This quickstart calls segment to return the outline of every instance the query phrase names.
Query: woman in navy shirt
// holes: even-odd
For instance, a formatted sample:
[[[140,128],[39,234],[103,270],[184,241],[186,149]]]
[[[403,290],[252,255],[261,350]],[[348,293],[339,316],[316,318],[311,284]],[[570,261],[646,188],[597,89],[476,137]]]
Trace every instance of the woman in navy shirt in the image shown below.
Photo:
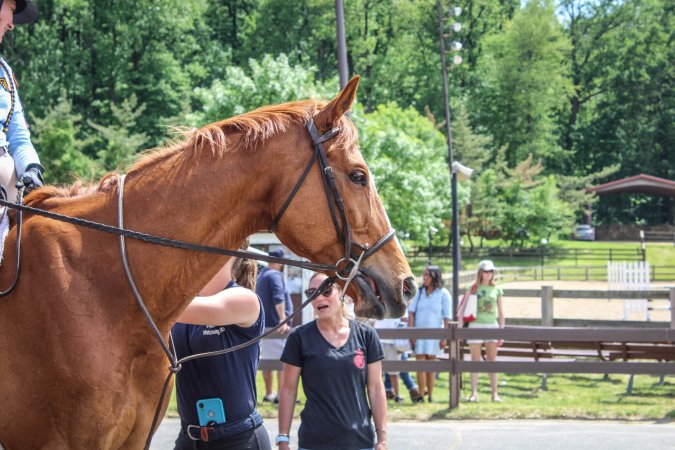
[[[338,285],[331,285],[311,302],[316,319],[295,329],[288,337],[281,359],[284,364],[285,376],[279,399],[279,435],[275,438],[280,450],[290,449],[289,435],[300,375],[307,400],[301,415],[298,449],[342,449],[370,449],[385,450],[387,445],[386,424],[387,409],[381,362],[384,356],[379,339],[374,329],[349,318],[348,309],[340,300],[341,291]],[[310,297],[327,277],[318,272],[311,279],[306,294]]]
[[[267,432],[256,409],[256,376],[259,358],[259,344],[254,344],[234,352],[192,360],[185,363],[176,377],[178,411],[181,419],[181,431],[175,443],[175,449],[237,449],[270,450],[271,446]],[[254,260],[232,258],[190,304],[183,313],[172,330],[173,341],[179,358],[194,354],[230,348],[262,335],[264,328],[264,316],[259,298],[254,292],[257,267]],[[233,278],[243,286],[236,285]]]

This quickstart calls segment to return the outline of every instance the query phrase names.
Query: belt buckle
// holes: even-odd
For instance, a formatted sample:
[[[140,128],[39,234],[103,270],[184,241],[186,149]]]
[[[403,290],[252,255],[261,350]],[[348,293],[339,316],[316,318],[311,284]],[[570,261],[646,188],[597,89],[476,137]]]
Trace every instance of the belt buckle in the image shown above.
[[[200,441],[207,442],[209,441],[209,437],[208,433],[215,428],[207,426],[202,427],[191,424],[187,426],[187,433],[190,439],[194,441]],[[194,428],[199,430],[199,438],[194,438],[190,430]]]

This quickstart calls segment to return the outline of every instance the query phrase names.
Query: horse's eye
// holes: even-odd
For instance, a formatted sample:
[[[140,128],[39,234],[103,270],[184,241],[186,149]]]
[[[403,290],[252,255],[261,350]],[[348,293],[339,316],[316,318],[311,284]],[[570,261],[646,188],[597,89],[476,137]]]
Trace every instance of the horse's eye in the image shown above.
[[[349,177],[352,182],[364,186],[366,185],[366,178],[365,173],[359,170],[355,170],[349,174]]]

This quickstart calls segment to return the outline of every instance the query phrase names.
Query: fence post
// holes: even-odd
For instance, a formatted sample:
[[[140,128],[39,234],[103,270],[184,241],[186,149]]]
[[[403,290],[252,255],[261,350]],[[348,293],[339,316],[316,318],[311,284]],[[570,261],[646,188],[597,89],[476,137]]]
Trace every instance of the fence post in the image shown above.
[[[460,356],[460,349],[457,337],[458,322],[450,322],[449,326],[450,332],[449,346],[450,346],[449,353],[450,363],[449,384],[450,410],[459,407],[460,393],[460,379],[461,375],[457,369],[457,362]]]
[[[671,287],[670,290],[670,301],[671,321],[671,329],[675,329],[675,287]]]
[[[541,322],[542,326],[547,327],[554,327],[553,312],[553,286],[542,286],[541,291],[541,313],[542,311]]]

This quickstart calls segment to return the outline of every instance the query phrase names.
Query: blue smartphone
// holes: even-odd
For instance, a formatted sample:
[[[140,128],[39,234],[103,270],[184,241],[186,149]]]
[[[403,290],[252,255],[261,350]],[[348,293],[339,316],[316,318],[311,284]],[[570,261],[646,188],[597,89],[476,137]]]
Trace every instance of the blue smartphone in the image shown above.
[[[196,402],[197,412],[200,426],[207,426],[225,423],[226,421],[222,400],[219,398],[211,398],[207,399],[201,399]]]

